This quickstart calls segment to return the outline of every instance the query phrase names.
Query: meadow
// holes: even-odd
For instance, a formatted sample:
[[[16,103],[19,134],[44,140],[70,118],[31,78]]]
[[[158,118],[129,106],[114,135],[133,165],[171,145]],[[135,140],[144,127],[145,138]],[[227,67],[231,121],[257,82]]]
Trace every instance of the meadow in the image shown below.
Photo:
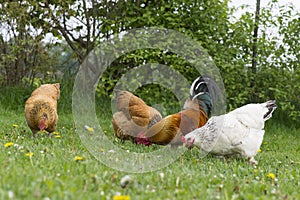
[[[0,108],[0,163],[1,167],[0,178],[0,199],[95,199],[198,199],[300,199],[300,141],[299,128],[288,123],[275,112],[274,117],[266,123],[264,141],[256,158],[259,163],[257,166],[250,165],[246,160],[239,158],[220,159],[210,155],[201,158],[197,149],[187,151],[179,158],[167,167],[153,172],[131,174],[114,170],[104,165],[92,156],[83,144],[76,132],[71,111],[63,110],[63,104],[59,106],[59,120],[57,132],[50,137],[41,131],[35,139],[26,124],[23,109],[24,103],[29,91],[12,93],[1,90],[2,94]],[[111,123],[111,111],[109,101],[104,101],[97,109],[99,121],[102,127],[109,137],[117,145],[136,151],[149,147],[137,146],[129,142],[122,143],[114,138]],[[132,182],[122,188],[120,181],[126,174],[132,178]]]

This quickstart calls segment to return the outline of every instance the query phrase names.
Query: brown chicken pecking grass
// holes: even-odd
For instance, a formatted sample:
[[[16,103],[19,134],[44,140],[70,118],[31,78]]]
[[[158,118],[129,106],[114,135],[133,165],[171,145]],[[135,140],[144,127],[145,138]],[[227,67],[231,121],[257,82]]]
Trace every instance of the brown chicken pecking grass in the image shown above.
[[[56,125],[58,121],[57,106],[57,101],[60,95],[60,83],[54,84],[45,84],[40,86],[40,87],[33,91],[31,95],[26,102],[25,107],[25,115],[27,123],[32,132],[35,137],[38,131],[46,131],[49,133],[56,131]]]

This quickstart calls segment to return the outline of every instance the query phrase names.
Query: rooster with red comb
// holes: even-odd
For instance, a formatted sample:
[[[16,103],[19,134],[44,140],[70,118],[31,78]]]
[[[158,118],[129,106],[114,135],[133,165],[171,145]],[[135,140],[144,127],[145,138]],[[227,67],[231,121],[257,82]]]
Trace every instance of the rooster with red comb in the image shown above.
[[[140,132],[136,140],[140,144],[149,145],[153,143],[161,145],[173,144],[182,144],[181,138],[185,135],[194,130],[205,125],[210,115],[213,105],[214,97],[217,87],[215,83],[209,77],[203,76],[199,76],[192,84],[190,90],[190,97],[186,101],[183,107],[183,110],[177,113],[169,115],[164,118],[152,126],[144,132]]]

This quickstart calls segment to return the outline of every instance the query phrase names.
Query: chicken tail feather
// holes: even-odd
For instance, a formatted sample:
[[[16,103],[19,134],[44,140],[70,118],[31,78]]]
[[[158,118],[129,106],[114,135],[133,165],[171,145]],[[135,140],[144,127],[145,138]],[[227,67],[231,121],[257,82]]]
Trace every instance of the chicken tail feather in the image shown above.
[[[216,100],[217,95],[219,90],[217,85],[216,84],[210,77],[206,76],[200,76],[193,82],[191,87],[190,90],[190,98],[193,100],[197,99],[204,112],[209,116],[210,116],[213,105]]]

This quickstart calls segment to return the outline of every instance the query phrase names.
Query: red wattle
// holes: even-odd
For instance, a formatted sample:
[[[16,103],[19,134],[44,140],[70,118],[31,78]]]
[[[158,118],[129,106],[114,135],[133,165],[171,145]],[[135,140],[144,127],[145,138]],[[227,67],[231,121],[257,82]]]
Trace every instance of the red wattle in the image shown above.
[[[42,131],[45,129],[45,124],[46,118],[43,118],[41,122],[39,127],[41,132]]]

